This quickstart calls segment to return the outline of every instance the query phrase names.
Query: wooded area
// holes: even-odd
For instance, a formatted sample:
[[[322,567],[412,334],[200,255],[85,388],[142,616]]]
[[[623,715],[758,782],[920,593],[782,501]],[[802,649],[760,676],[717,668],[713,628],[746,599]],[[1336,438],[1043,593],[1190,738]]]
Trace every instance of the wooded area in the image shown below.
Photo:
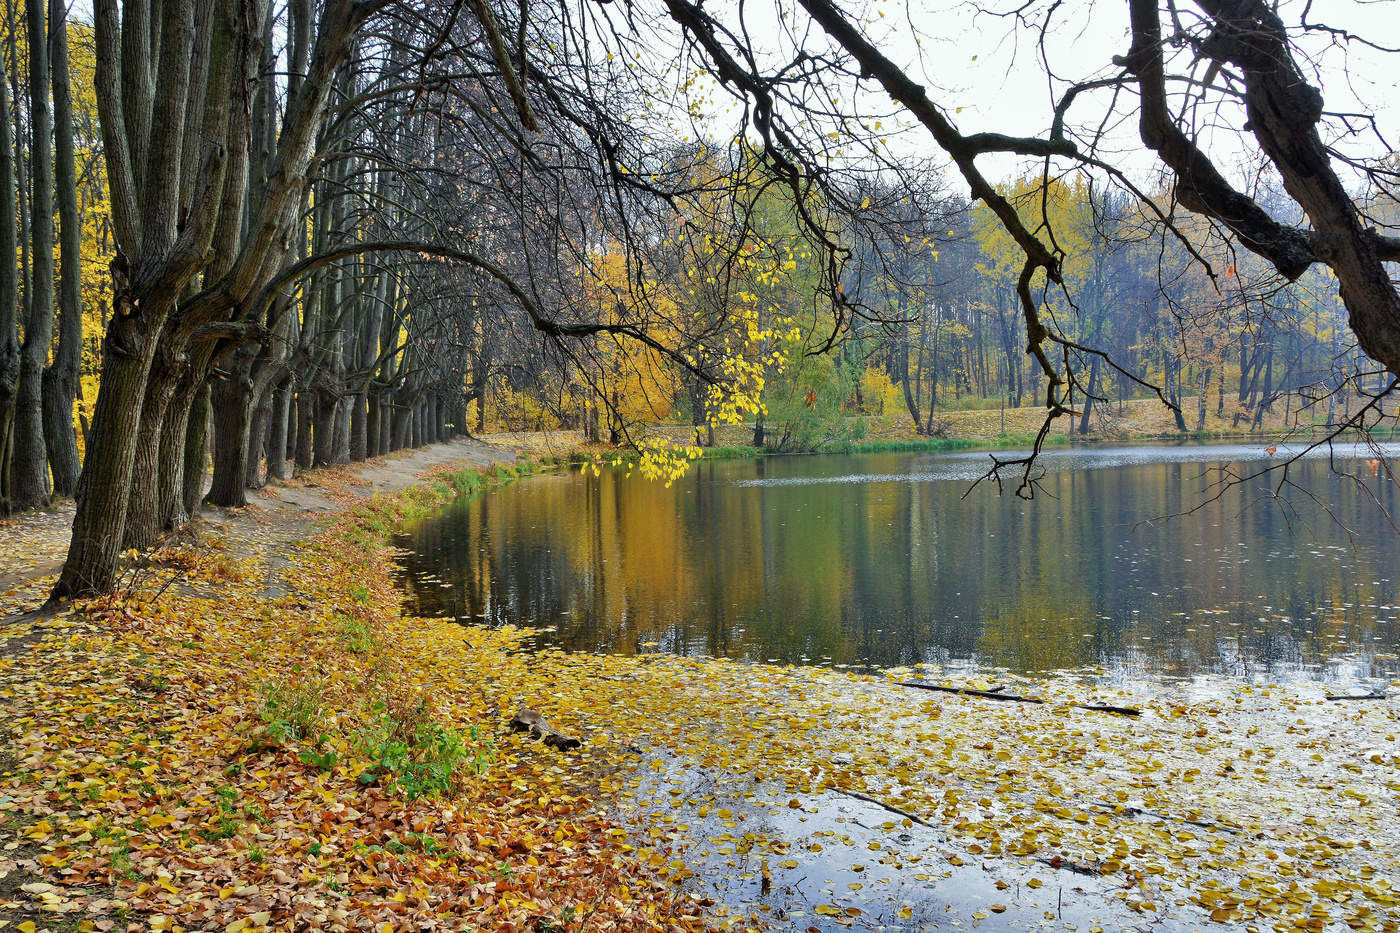
[[[1149,0],[1126,0],[1131,43],[1079,80],[1057,80],[1044,134],[1022,137],[957,129],[958,102],[938,100],[909,65],[886,54],[900,36],[829,0],[778,0],[762,14],[675,0],[642,3],[341,0],[98,0],[91,11],[32,0],[6,9],[0,105],[12,130],[0,146],[0,511],[24,510],[76,495],[73,541],[55,596],[98,594],[111,587],[122,554],[183,526],[201,503],[243,506],[247,490],[296,469],[355,461],[484,427],[505,406],[614,444],[642,446],[659,475],[682,469],[692,453],[645,439],[637,427],[668,419],[698,426],[752,422],[754,444],[808,446],[874,405],[902,404],[920,434],[939,433],[938,411],[953,402],[1039,404],[1083,433],[1109,399],[1161,398],[1181,431],[1200,430],[1209,408],[1246,427],[1280,404],[1334,430],[1373,426],[1400,366],[1396,162],[1373,114],[1329,111],[1311,57],[1367,40],[1256,0],[1199,0],[1188,12]],[[1243,174],[1209,151],[1206,129],[1220,123],[1254,160]],[[1112,122],[1136,126],[1137,153],[1157,160],[1150,181],[1109,143]],[[1031,37],[1052,34],[1072,12],[1031,4],[1013,27]],[[1008,157],[1019,171],[996,179]]]

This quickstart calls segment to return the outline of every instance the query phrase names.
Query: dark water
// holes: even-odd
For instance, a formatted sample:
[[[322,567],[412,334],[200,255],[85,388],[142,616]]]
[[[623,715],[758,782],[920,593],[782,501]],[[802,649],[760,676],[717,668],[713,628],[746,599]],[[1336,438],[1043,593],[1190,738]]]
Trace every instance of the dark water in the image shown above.
[[[1189,677],[1204,673],[1267,679],[1310,677],[1347,680],[1400,673],[1400,580],[1397,488],[1369,449],[1343,449],[1292,465],[1284,501],[1267,499],[1282,478],[1276,473],[1235,486],[1210,503],[1215,485],[1271,463],[1261,446],[1136,447],[1050,451],[1041,494],[1031,503],[968,484],[986,468],[986,453],[793,457],[702,464],[671,488],[612,470],[597,478],[577,472],[533,478],[455,505],[409,530],[400,541],[410,610],[480,624],[518,623],[544,629],[538,640],[570,648],[628,653],[648,651],[871,668],[924,664],[1036,674],[1054,670],[1102,671],[1109,677]]]

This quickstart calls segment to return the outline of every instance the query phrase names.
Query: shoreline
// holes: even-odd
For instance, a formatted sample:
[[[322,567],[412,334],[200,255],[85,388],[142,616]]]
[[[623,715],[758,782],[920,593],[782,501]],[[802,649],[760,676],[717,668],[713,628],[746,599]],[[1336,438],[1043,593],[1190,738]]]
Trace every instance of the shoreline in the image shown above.
[[[36,621],[8,615],[0,632],[0,692],[9,708],[0,750],[0,919],[7,930],[107,930],[416,929],[445,921],[488,929],[564,929],[577,916],[623,930],[702,928],[701,906],[661,883],[613,833],[617,826],[592,801],[585,783],[552,775],[566,758],[506,732],[505,719],[479,705],[473,688],[432,675],[430,658],[450,655],[467,641],[458,627],[404,618],[392,576],[391,531],[405,517],[531,472],[531,465],[460,466],[461,444],[452,451],[370,465],[362,475],[322,470],[268,506],[227,514],[145,556],[123,592]],[[40,577],[6,599],[41,601],[47,580]],[[526,801],[514,786],[527,773],[538,791]]]

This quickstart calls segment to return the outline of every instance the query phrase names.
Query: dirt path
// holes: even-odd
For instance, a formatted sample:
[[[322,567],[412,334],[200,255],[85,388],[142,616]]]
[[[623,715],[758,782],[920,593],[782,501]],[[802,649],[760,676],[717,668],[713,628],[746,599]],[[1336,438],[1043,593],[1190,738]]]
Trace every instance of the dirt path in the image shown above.
[[[520,452],[512,446],[466,438],[456,439],[346,467],[313,471],[282,483],[271,484],[251,496],[246,509],[202,508],[195,529],[217,534],[236,550],[289,542],[301,536],[318,517],[345,506],[350,499],[401,490],[418,483],[425,472],[441,466],[482,467],[516,460]],[[0,524],[0,623],[0,655],[33,639],[16,617],[42,604],[67,552],[75,505],[65,500],[51,509],[25,513]],[[270,525],[281,526],[269,537]]]

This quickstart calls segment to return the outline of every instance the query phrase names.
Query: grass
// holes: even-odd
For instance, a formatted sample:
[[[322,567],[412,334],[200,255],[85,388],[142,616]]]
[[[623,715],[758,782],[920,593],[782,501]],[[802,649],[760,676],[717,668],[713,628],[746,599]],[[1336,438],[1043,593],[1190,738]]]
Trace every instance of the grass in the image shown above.
[[[360,738],[361,748],[372,764],[358,777],[363,785],[378,783],[392,787],[411,800],[427,797],[453,796],[461,791],[466,775],[481,775],[494,758],[494,747],[474,726],[465,735],[436,721],[428,711],[426,699],[415,699],[391,692],[385,700],[377,701],[370,706],[370,721]]]
[[[340,634],[347,651],[353,654],[363,654],[369,652],[375,645],[374,635],[371,625],[363,619],[347,616],[342,618],[340,629]]]
[[[324,711],[322,701],[323,690],[319,684],[304,679],[299,681],[271,681],[263,685],[261,702],[258,709],[258,716],[261,723],[261,742],[278,745],[291,741],[305,741],[317,738],[325,733]]]

